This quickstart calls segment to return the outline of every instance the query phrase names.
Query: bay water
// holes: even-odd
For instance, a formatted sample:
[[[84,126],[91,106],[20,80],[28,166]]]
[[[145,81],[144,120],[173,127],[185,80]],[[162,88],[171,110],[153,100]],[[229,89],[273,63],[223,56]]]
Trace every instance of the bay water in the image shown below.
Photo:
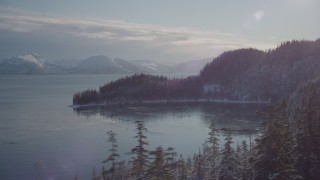
[[[107,141],[106,132],[111,130],[115,132],[119,147],[120,159],[130,160],[130,155],[126,154],[136,145],[136,141],[133,137],[137,134],[135,121],[142,120],[148,130],[146,134],[149,144],[146,148],[151,150],[160,145],[165,148],[173,147],[177,153],[187,157],[197,153],[208,136],[208,126],[213,120],[219,129],[231,128],[239,131],[234,131],[233,137],[235,145],[243,140],[252,141],[256,134],[250,130],[258,129],[262,119],[255,112],[262,109],[264,105],[203,103],[181,104],[131,105],[125,106],[97,108],[89,108],[79,111],[75,111],[68,106],[72,104],[72,97],[75,92],[98,87],[106,83],[127,76],[123,74],[116,75],[6,75],[0,76],[0,179],[7,180],[29,180],[39,176],[43,179],[72,179],[77,175],[82,179],[90,179],[93,169],[100,171],[103,164],[101,162],[107,157],[110,146]],[[187,74],[169,74],[170,77],[185,77]],[[223,145],[224,139],[224,134],[221,130],[220,144]]]

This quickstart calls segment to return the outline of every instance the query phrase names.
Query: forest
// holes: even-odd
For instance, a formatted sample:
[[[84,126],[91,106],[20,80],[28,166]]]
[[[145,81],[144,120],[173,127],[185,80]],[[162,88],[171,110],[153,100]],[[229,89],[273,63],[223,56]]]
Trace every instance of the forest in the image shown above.
[[[156,180],[161,179],[198,180],[212,180],[216,179],[229,180],[249,180],[272,179],[276,180],[307,179],[318,179],[320,175],[320,127],[320,79],[310,82],[298,89],[291,97],[268,106],[267,110],[262,112],[257,113],[265,118],[261,126],[257,139],[253,142],[243,141],[237,145],[233,142],[231,129],[217,129],[213,121],[209,127],[209,131],[208,135],[199,151],[190,157],[184,157],[177,152],[171,147],[164,147],[160,145],[154,149],[148,148],[148,139],[146,135],[147,128],[144,125],[144,121],[136,121],[136,136],[132,137],[136,140],[136,145],[129,150],[132,159],[125,161],[119,160],[121,155],[118,152],[117,133],[112,131],[107,132],[109,147],[106,151],[106,157],[102,162],[104,165],[102,171],[94,171],[92,174],[92,180],[109,179],[119,180],[132,179],[152,179]],[[224,143],[219,142],[218,134],[224,135],[225,139]]]
[[[144,100],[159,100],[186,99],[199,98],[201,93],[199,82],[197,77],[189,77],[184,79],[180,79],[176,78],[172,79],[162,76],[157,76],[145,74],[136,74],[131,76],[119,79],[119,80],[111,82],[99,88],[99,91],[92,89],[81,92],[76,93],[73,98],[73,105],[96,103],[98,104],[106,102],[111,103],[117,103],[124,104],[132,102],[140,102]]]
[[[104,161],[105,165],[101,172],[93,173],[92,179],[188,179],[192,180],[213,179],[232,180],[236,179],[249,180],[254,179],[258,180],[263,179],[287,180],[296,179],[318,179],[320,175],[320,73],[320,39],[316,41],[297,41],[285,42],[275,49],[264,52],[253,49],[243,49],[226,52],[211,62],[201,71],[200,75],[183,79],[171,79],[161,76],[138,74],[115,81],[100,87],[99,91],[91,90],[75,93],[73,100],[73,104],[81,104],[115,102],[125,103],[146,100],[197,98],[202,98],[252,100],[270,100],[268,111],[258,113],[266,118],[254,143],[243,142],[237,145],[233,144],[231,131],[229,129],[225,134],[225,144],[220,144],[216,133],[224,133],[217,129],[214,124],[210,124],[210,132],[201,149],[191,157],[182,157],[170,147],[165,148],[160,145],[154,150],[147,149],[148,145],[147,137],[144,133],[146,129],[142,121],[137,121],[137,135],[133,138],[137,139],[137,146],[131,149],[132,159],[127,162],[118,160],[116,132],[108,132],[110,146],[107,157]]]
[[[320,148],[319,144],[320,136],[318,133],[320,129],[320,113],[318,108],[312,108],[316,103],[311,95],[305,98],[305,107],[291,120],[286,111],[287,105],[285,102],[269,107],[267,112],[261,112],[261,115],[266,116],[261,133],[254,143],[244,141],[240,144],[235,145],[232,140],[232,131],[229,129],[225,131],[217,129],[214,123],[211,123],[208,136],[199,152],[190,157],[184,157],[180,155],[171,147],[165,148],[160,145],[155,149],[152,150],[148,149],[148,142],[143,121],[136,121],[137,132],[135,138],[138,144],[130,150],[132,159],[127,162],[118,160],[119,158],[116,133],[111,131],[107,132],[110,146],[106,159],[102,162],[106,164],[101,171],[93,173],[92,179],[181,179],[179,180],[222,179],[232,180],[240,179],[244,180],[259,179],[317,179],[320,174]],[[225,134],[225,142],[221,147],[217,134],[220,133]]]

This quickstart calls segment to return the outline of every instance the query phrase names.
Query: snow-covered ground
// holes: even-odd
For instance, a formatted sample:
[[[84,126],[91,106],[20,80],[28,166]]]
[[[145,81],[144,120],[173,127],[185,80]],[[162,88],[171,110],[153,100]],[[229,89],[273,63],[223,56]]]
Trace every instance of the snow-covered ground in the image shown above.
[[[214,99],[180,99],[178,100],[153,100],[133,101],[125,101],[111,102],[97,103],[93,103],[81,105],[70,105],[73,109],[77,109],[83,107],[93,107],[106,106],[123,105],[142,104],[157,104],[176,103],[229,103],[248,104],[268,104],[271,102],[269,101],[242,101],[223,99],[224,100]]]

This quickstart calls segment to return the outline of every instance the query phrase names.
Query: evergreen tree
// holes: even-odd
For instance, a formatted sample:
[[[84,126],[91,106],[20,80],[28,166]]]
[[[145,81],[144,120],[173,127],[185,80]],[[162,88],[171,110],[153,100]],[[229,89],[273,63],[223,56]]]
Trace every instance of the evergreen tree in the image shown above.
[[[108,142],[112,143],[111,144],[111,149],[109,150],[110,154],[107,159],[102,162],[105,163],[111,162],[111,165],[109,169],[105,169],[104,166],[102,172],[103,178],[104,179],[114,179],[114,178],[116,174],[116,157],[120,156],[119,155],[117,152],[118,144],[117,146],[117,141],[115,137],[116,135],[117,134],[112,131],[108,131],[107,134],[109,135]]]
[[[129,175],[128,177],[128,173],[125,165],[125,161],[120,161],[122,162],[119,162],[117,166],[117,170],[116,173],[117,171],[117,176],[116,176],[118,180],[124,180],[128,179]]]
[[[175,152],[173,147],[168,147],[164,152],[165,168],[169,171],[171,175],[174,175],[176,172],[177,164],[176,159],[177,153]]]
[[[224,180],[233,180],[238,178],[238,168],[237,161],[235,156],[235,152],[232,146],[233,141],[232,143],[231,131],[232,130],[228,129],[226,138],[225,139],[226,142],[225,143],[224,148],[221,153],[222,157],[220,164],[219,179]]]
[[[261,137],[257,141],[254,169],[255,169],[255,173],[254,178],[257,179],[299,179],[301,178],[296,171],[294,167],[293,161],[292,152],[294,145],[291,129],[288,118],[286,111],[285,113],[286,106],[285,102],[271,107],[267,114],[267,120],[265,123],[264,131]]]
[[[148,179],[161,177],[162,174],[167,174],[164,169],[164,155],[163,148],[160,146],[159,146],[155,149],[157,150],[151,151],[149,152],[150,158],[152,161],[149,166],[147,174]]]
[[[274,138],[270,135],[273,135],[267,131],[272,128],[270,121],[267,121],[263,123],[265,127],[264,127],[262,135],[258,138],[256,140],[256,144],[254,158],[254,179],[269,179],[269,175],[276,171],[275,167],[276,167],[275,147],[275,143],[273,142]]]
[[[235,152],[235,160],[236,168],[237,176],[241,178],[239,178],[240,180],[243,175],[241,174],[245,173],[241,170],[243,170],[242,163],[242,151],[241,146],[237,143],[236,149]]]
[[[153,160],[150,164],[148,169],[147,174],[148,179],[166,179],[170,180],[171,179],[175,179],[174,177],[174,173],[176,172],[172,172],[173,166],[174,165],[172,162],[172,152],[166,153],[161,146],[158,146],[155,151],[150,151],[149,154],[151,155],[151,159]]]
[[[204,160],[202,165],[204,169],[204,179],[210,179],[211,177],[211,180],[213,176],[210,174],[211,170],[210,162],[209,158],[211,154],[210,153],[210,148],[208,144],[209,144],[207,139],[203,145],[202,153],[203,153]]]
[[[219,140],[218,138],[219,134],[218,130],[215,126],[214,122],[212,121],[209,127],[210,131],[208,135],[209,135],[209,137],[207,141],[208,150],[208,154],[206,158],[209,162],[209,169],[210,167],[209,173],[210,177],[216,177],[218,173],[217,163],[219,155],[219,148],[220,150],[219,144]]]
[[[309,91],[312,91],[304,97],[303,108],[300,116],[297,121],[297,126],[298,134],[297,132],[296,160],[295,165],[298,170],[302,176],[306,179],[311,179],[316,178],[320,176],[320,140],[319,142],[320,136],[319,134],[320,130],[320,115],[319,102],[317,102],[317,95],[315,90],[311,88]]]
[[[102,175],[101,174],[96,172],[95,168],[93,168],[92,173],[92,179],[90,180],[101,180],[102,179]],[[103,169],[102,172],[104,171]]]
[[[184,159],[182,155],[181,154],[177,162],[177,168],[176,179],[180,180],[184,180],[188,178],[189,176],[190,169],[188,167],[187,163]]]
[[[201,154],[201,150],[199,148],[199,152],[198,154],[194,154],[193,161],[193,177],[196,179],[203,179],[205,174],[204,161],[205,159],[202,153]]]
[[[145,173],[147,169],[148,165],[148,150],[144,147],[149,144],[148,143],[146,140],[147,138],[144,134],[144,133],[147,129],[144,126],[143,121],[136,121],[137,127],[138,133],[137,131],[137,136],[133,137],[137,139],[138,143],[138,145],[131,150],[131,153],[136,156],[134,156],[132,162],[132,170],[131,174],[134,178],[139,179],[145,179]]]
[[[251,165],[249,161],[250,156],[250,152],[248,148],[247,142],[246,141],[242,141],[241,148],[241,156],[240,160],[241,168],[240,170],[241,174],[241,178],[244,180],[248,180],[252,179],[252,169]]]
[[[292,129],[290,124],[289,123],[289,119],[287,115],[287,113],[282,110],[282,115],[278,116],[278,118],[274,120],[277,121],[278,127],[278,132],[279,150],[277,154],[277,168],[274,176],[274,179],[301,179],[294,167],[293,151],[294,145],[293,138],[291,130]],[[285,104],[284,107],[286,107]]]

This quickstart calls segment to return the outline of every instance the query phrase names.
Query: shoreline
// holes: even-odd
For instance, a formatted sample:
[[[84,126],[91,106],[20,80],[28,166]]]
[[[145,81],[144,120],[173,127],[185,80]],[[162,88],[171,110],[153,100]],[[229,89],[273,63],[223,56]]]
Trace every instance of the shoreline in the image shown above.
[[[224,103],[243,104],[269,104],[271,103],[270,99],[269,101],[251,101],[231,100],[227,100],[207,99],[195,99],[193,100],[145,100],[139,101],[119,102],[114,102],[106,103],[108,102],[102,103],[95,103],[79,105],[72,105],[68,106],[76,110],[77,109],[85,107],[99,107],[108,106],[127,105],[134,105],[143,104],[141,105],[148,104],[164,104],[171,103],[169,104],[178,103]]]

